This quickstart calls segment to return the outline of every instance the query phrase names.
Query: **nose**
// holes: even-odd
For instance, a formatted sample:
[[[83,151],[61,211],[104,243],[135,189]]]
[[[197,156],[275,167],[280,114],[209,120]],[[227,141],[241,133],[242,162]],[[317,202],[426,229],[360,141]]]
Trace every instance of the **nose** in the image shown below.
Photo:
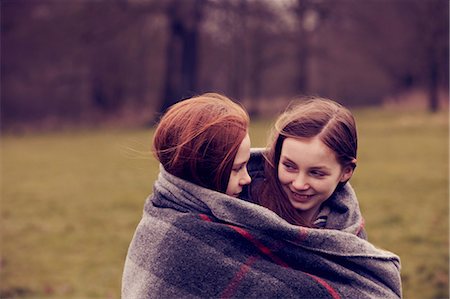
[[[250,184],[251,180],[251,178],[248,173],[247,169],[245,167],[245,169],[244,173],[239,182],[241,186],[245,185]]]
[[[301,173],[299,173],[296,178],[292,181],[292,185],[294,189],[299,190],[306,190],[310,188],[310,186],[305,175]]]

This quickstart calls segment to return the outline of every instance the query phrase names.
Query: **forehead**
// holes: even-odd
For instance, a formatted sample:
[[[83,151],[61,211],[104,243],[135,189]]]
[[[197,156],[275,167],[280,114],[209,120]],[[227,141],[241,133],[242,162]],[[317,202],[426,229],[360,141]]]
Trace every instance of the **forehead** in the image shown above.
[[[316,136],[311,138],[286,138],[283,142],[281,153],[281,157],[287,158],[292,161],[296,163],[305,167],[307,166],[312,167],[318,167],[322,166],[329,167],[339,166],[335,153],[327,146]]]

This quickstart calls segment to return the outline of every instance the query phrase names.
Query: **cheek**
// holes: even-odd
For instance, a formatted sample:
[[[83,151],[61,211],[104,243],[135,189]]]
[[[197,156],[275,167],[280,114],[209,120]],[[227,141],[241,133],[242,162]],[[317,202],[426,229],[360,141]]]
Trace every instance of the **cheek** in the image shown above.
[[[236,176],[232,175],[231,175],[229,179],[229,183],[228,184],[229,186],[233,186],[234,185],[236,180]]]
[[[231,196],[235,193],[236,185],[235,181],[234,176],[230,176],[227,187],[226,191],[226,195],[227,194]]]
[[[331,194],[337,186],[338,182],[338,180],[336,180],[333,178],[334,179],[320,180],[316,181],[315,188],[318,191],[329,193]]]
[[[278,171],[278,177],[281,184],[288,184],[293,181],[293,177],[295,177],[290,173],[286,171],[281,168],[279,168]]]

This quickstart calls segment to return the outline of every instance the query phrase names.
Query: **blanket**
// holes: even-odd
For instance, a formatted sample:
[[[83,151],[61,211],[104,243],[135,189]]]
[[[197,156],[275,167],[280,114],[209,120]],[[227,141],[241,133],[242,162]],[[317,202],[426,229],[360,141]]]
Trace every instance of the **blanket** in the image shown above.
[[[314,298],[401,298],[400,261],[396,255],[376,248],[365,240],[350,232],[327,229],[314,229],[291,225],[271,211],[261,206],[195,185],[171,175],[160,166],[160,174],[154,186],[154,192],[145,202],[143,215],[134,235],[127,254],[122,280],[122,298]]]
[[[365,222],[360,210],[358,201],[355,193],[350,183],[346,183],[345,185],[334,192],[331,197],[322,204],[321,209],[314,223],[316,227],[339,230],[354,234],[364,239],[368,239],[365,229]],[[264,166],[265,162],[263,154],[265,149],[261,148],[252,148],[250,158],[247,166],[249,175],[252,179],[251,184],[245,186],[241,194],[241,198],[254,203],[258,203],[262,185],[265,184]]]

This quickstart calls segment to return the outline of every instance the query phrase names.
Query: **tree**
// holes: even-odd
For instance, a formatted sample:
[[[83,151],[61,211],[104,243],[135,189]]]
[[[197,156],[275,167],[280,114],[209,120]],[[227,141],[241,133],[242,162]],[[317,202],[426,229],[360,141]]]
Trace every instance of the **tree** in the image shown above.
[[[197,92],[198,56],[200,26],[203,16],[203,12],[205,1],[201,0],[172,0],[166,10],[166,15],[168,19],[168,37],[167,46],[164,94],[160,111],[163,112],[170,106],[182,98],[190,96]]]
[[[415,22],[414,30],[416,33],[414,40],[414,45],[420,45],[418,48],[418,54],[423,60],[422,66],[423,72],[427,78],[425,81],[426,88],[428,92],[428,107],[431,112],[436,112],[439,108],[439,102],[438,95],[439,87],[444,80],[445,74],[448,70],[449,16],[449,2],[445,0],[434,0],[430,1],[414,1],[408,8],[412,17]]]
[[[374,1],[342,3],[340,11],[335,14],[340,14],[341,21],[336,25],[346,32],[348,37],[346,41],[347,48],[358,49],[371,61],[373,65],[380,69],[391,83],[391,93],[396,94],[414,86],[425,87],[428,92],[428,109],[433,112],[438,111],[438,91],[441,86],[448,84],[445,79],[448,74],[448,20],[449,2],[445,0],[432,0],[428,1],[416,0],[408,1],[394,1],[386,2]]]
[[[303,93],[308,93],[310,90],[310,76],[312,55],[316,54],[321,51],[315,47],[312,40],[314,35],[316,34],[319,26],[322,26],[332,9],[332,7],[335,3],[328,1],[306,0],[297,0],[292,8],[297,22],[296,32],[297,38],[297,53],[296,58],[298,70],[297,76],[297,90]]]

